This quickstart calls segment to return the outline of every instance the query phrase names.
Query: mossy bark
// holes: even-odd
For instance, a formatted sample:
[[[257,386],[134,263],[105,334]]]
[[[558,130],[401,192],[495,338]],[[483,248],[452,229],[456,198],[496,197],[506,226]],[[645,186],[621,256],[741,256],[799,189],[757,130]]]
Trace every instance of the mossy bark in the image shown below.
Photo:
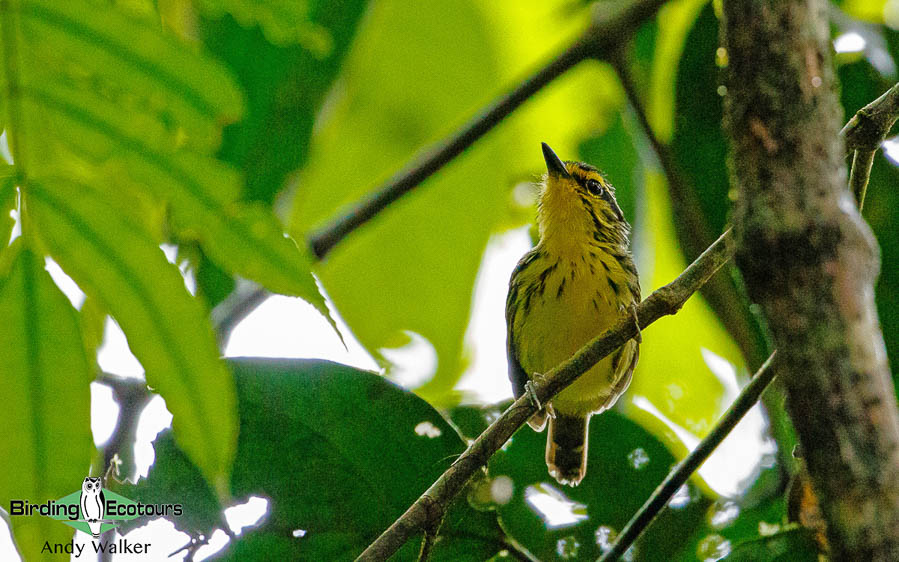
[[[843,117],[836,94],[825,0],[725,0],[721,35],[728,57],[725,125],[731,140],[731,174],[739,195],[734,214],[737,243],[736,259],[752,298],[761,307],[778,350],[781,374],[788,393],[787,407],[797,431],[811,478],[828,523],[828,537],[835,560],[899,560],[899,416],[874,302],[873,286],[879,269],[878,251],[873,235],[861,217],[847,187],[843,145],[839,132]]]

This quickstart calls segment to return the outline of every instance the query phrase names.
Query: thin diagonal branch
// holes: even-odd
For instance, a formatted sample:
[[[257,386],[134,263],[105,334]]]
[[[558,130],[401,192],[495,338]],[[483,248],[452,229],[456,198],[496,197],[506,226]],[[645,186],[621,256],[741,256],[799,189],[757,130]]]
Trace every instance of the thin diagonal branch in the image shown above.
[[[776,354],[772,353],[712,430],[687,457],[683,459],[659,486],[623,529],[610,549],[600,558],[600,562],[610,562],[621,557],[640,535],[651,523],[677,491],[721,443],[756,402],[775,376],[775,370],[769,368]]]
[[[450,137],[419,152],[403,170],[398,173],[383,186],[358,202],[346,213],[310,236],[309,245],[314,255],[322,259],[346,236],[370,220],[392,203],[410,191],[456,157],[500,123],[518,107],[562,74],[587,58],[607,58],[623,43],[627,42],[639,25],[654,15],[665,0],[636,0],[623,7],[620,3],[603,2],[597,5],[592,22],[584,34],[571,46],[530,77],[521,82],[514,90],[495,101]]]
[[[352,205],[349,210],[309,236],[308,243],[314,256],[322,260],[338,243],[439,170],[499,124],[517,108],[548,84],[582,61],[591,58],[611,58],[620,45],[627,42],[639,26],[655,14],[666,0],[637,0],[624,4],[614,0],[598,3],[595,8],[592,24],[583,35],[568,48],[512,90],[489,105],[455,133],[416,154],[405,167],[379,188]],[[220,343],[226,341],[231,329],[270,294],[262,288],[235,295],[219,305],[213,315],[218,331]]]
[[[239,279],[235,290],[226,298],[211,310],[211,319],[218,341],[219,346],[223,352],[231,333],[236,326],[272,294],[268,291],[253,282]]]
[[[863,206],[871,168],[876,151],[889,133],[899,116],[899,82],[885,93],[858,111],[843,128],[840,133],[845,139],[847,150],[854,153],[850,176],[850,187],[855,197],[860,211]]]
[[[386,560],[420,530],[429,528],[442,517],[447,508],[477,470],[484,466],[489,459],[537,410],[537,406],[526,393],[510,405],[503,414],[484,431],[453,464],[450,468],[427,489],[412,506],[363,552],[357,560]],[[640,328],[644,329],[663,316],[676,313],[691,295],[699,289],[732,255],[730,231],[727,231],[671,283],[655,291],[637,307],[637,316]],[[545,380],[533,387],[539,403],[546,403],[595,364],[637,335],[637,327],[631,314],[625,312],[611,328],[587,344],[571,358],[545,374]]]

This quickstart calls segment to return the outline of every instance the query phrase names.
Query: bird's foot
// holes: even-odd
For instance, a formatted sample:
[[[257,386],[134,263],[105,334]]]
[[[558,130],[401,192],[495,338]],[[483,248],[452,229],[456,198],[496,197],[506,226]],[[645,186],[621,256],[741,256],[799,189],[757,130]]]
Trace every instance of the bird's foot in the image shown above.
[[[637,331],[636,335],[633,339],[638,343],[642,343],[642,334],[637,313],[637,308],[636,303],[632,303],[630,307],[630,311]]]
[[[524,386],[526,393],[538,411],[543,407],[537,396],[533,380],[528,380]]]

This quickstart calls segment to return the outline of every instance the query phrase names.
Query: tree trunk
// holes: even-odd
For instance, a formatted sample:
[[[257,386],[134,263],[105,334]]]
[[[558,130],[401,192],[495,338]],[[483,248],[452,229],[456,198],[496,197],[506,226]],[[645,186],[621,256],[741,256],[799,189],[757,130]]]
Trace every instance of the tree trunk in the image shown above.
[[[828,523],[828,537],[835,560],[899,560],[899,416],[874,302],[873,286],[880,265],[876,243],[847,189],[843,142],[838,135],[843,118],[836,94],[825,0],[725,0],[722,36],[728,59],[725,122],[731,141],[731,174],[739,194],[734,216],[737,239],[737,261],[752,299],[761,307],[778,350],[780,371],[788,394],[787,408],[796,428],[811,479]]]

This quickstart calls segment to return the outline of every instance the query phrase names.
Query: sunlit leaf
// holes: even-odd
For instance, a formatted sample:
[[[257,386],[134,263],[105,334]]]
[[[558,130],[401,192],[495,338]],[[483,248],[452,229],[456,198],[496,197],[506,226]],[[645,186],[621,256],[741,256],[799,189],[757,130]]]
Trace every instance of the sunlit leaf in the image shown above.
[[[60,498],[78,489],[89,468],[93,447],[90,427],[90,370],[83,346],[76,312],[45,270],[43,257],[36,254],[19,240],[0,253],[0,347],[3,351],[0,363],[0,383],[7,398],[0,413],[0,423],[7,429],[0,443],[0,458],[6,459],[0,472],[0,499],[5,510],[10,507],[10,500],[25,500],[37,505]],[[63,543],[71,540],[73,530],[47,516],[11,516],[13,533],[21,555],[27,560],[42,560],[41,549],[46,541]]]
[[[727,382],[736,385],[736,381],[721,380],[703,361],[702,348],[728,360],[738,373],[743,363],[741,353],[699,294],[692,297],[676,315],[660,320],[644,331],[638,364],[624,402],[630,415],[649,425],[654,415],[633,405],[638,397],[644,397],[670,421],[700,438],[709,431],[729,404],[723,402]],[[657,174],[648,174],[645,189],[648,216],[645,224],[652,226],[641,231],[645,252],[636,256],[641,275],[641,283],[645,294],[673,280],[687,265],[676,241],[669,202],[664,192],[664,187]],[[662,424],[651,422],[654,432],[675,448],[681,447],[679,438]]]
[[[221,67],[190,49],[146,19],[137,19],[109,7],[98,8],[96,3],[83,0],[60,2],[52,0],[22,0],[6,17],[18,19],[26,49],[19,49],[19,56],[26,55],[31,62],[81,80],[99,81],[100,88],[93,93],[99,97],[114,97],[125,106],[151,113],[161,122],[184,129],[189,139],[199,147],[214,148],[219,144],[221,123],[236,119],[243,110],[240,93],[233,87],[233,80]]]
[[[284,236],[282,227],[269,209],[237,202],[241,194],[241,178],[235,170],[211,157],[218,145],[222,125],[237,118],[243,109],[241,96],[227,72],[213,60],[169,36],[149,19],[135,19],[109,8],[100,10],[85,0],[59,3],[42,0],[23,0],[17,10],[4,12],[8,34],[20,41],[3,53],[22,64],[4,66],[7,93],[15,90],[13,135],[23,146],[13,147],[18,165],[30,173],[49,166],[68,171],[85,167],[82,158],[106,174],[94,174],[92,182],[116,191],[125,180],[137,183],[158,202],[168,204],[181,238],[197,238],[212,259],[233,272],[256,281],[273,291],[306,298],[324,314],[328,313],[310,272],[310,257]]]
[[[127,336],[129,345],[145,369],[148,384],[163,396],[174,417],[173,426],[179,443],[220,493],[225,493],[236,443],[237,418],[233,382],[230,374],[219,359],[215,340],[201,305],[188,294],[178,270],[167,262],[156,242],[127,215],[107,202],[108,196],[88,186],[57,178],[32,179],[26,187],[28,208],[35,227],[54,258],[89,296],[97,298],[118,322]]]

